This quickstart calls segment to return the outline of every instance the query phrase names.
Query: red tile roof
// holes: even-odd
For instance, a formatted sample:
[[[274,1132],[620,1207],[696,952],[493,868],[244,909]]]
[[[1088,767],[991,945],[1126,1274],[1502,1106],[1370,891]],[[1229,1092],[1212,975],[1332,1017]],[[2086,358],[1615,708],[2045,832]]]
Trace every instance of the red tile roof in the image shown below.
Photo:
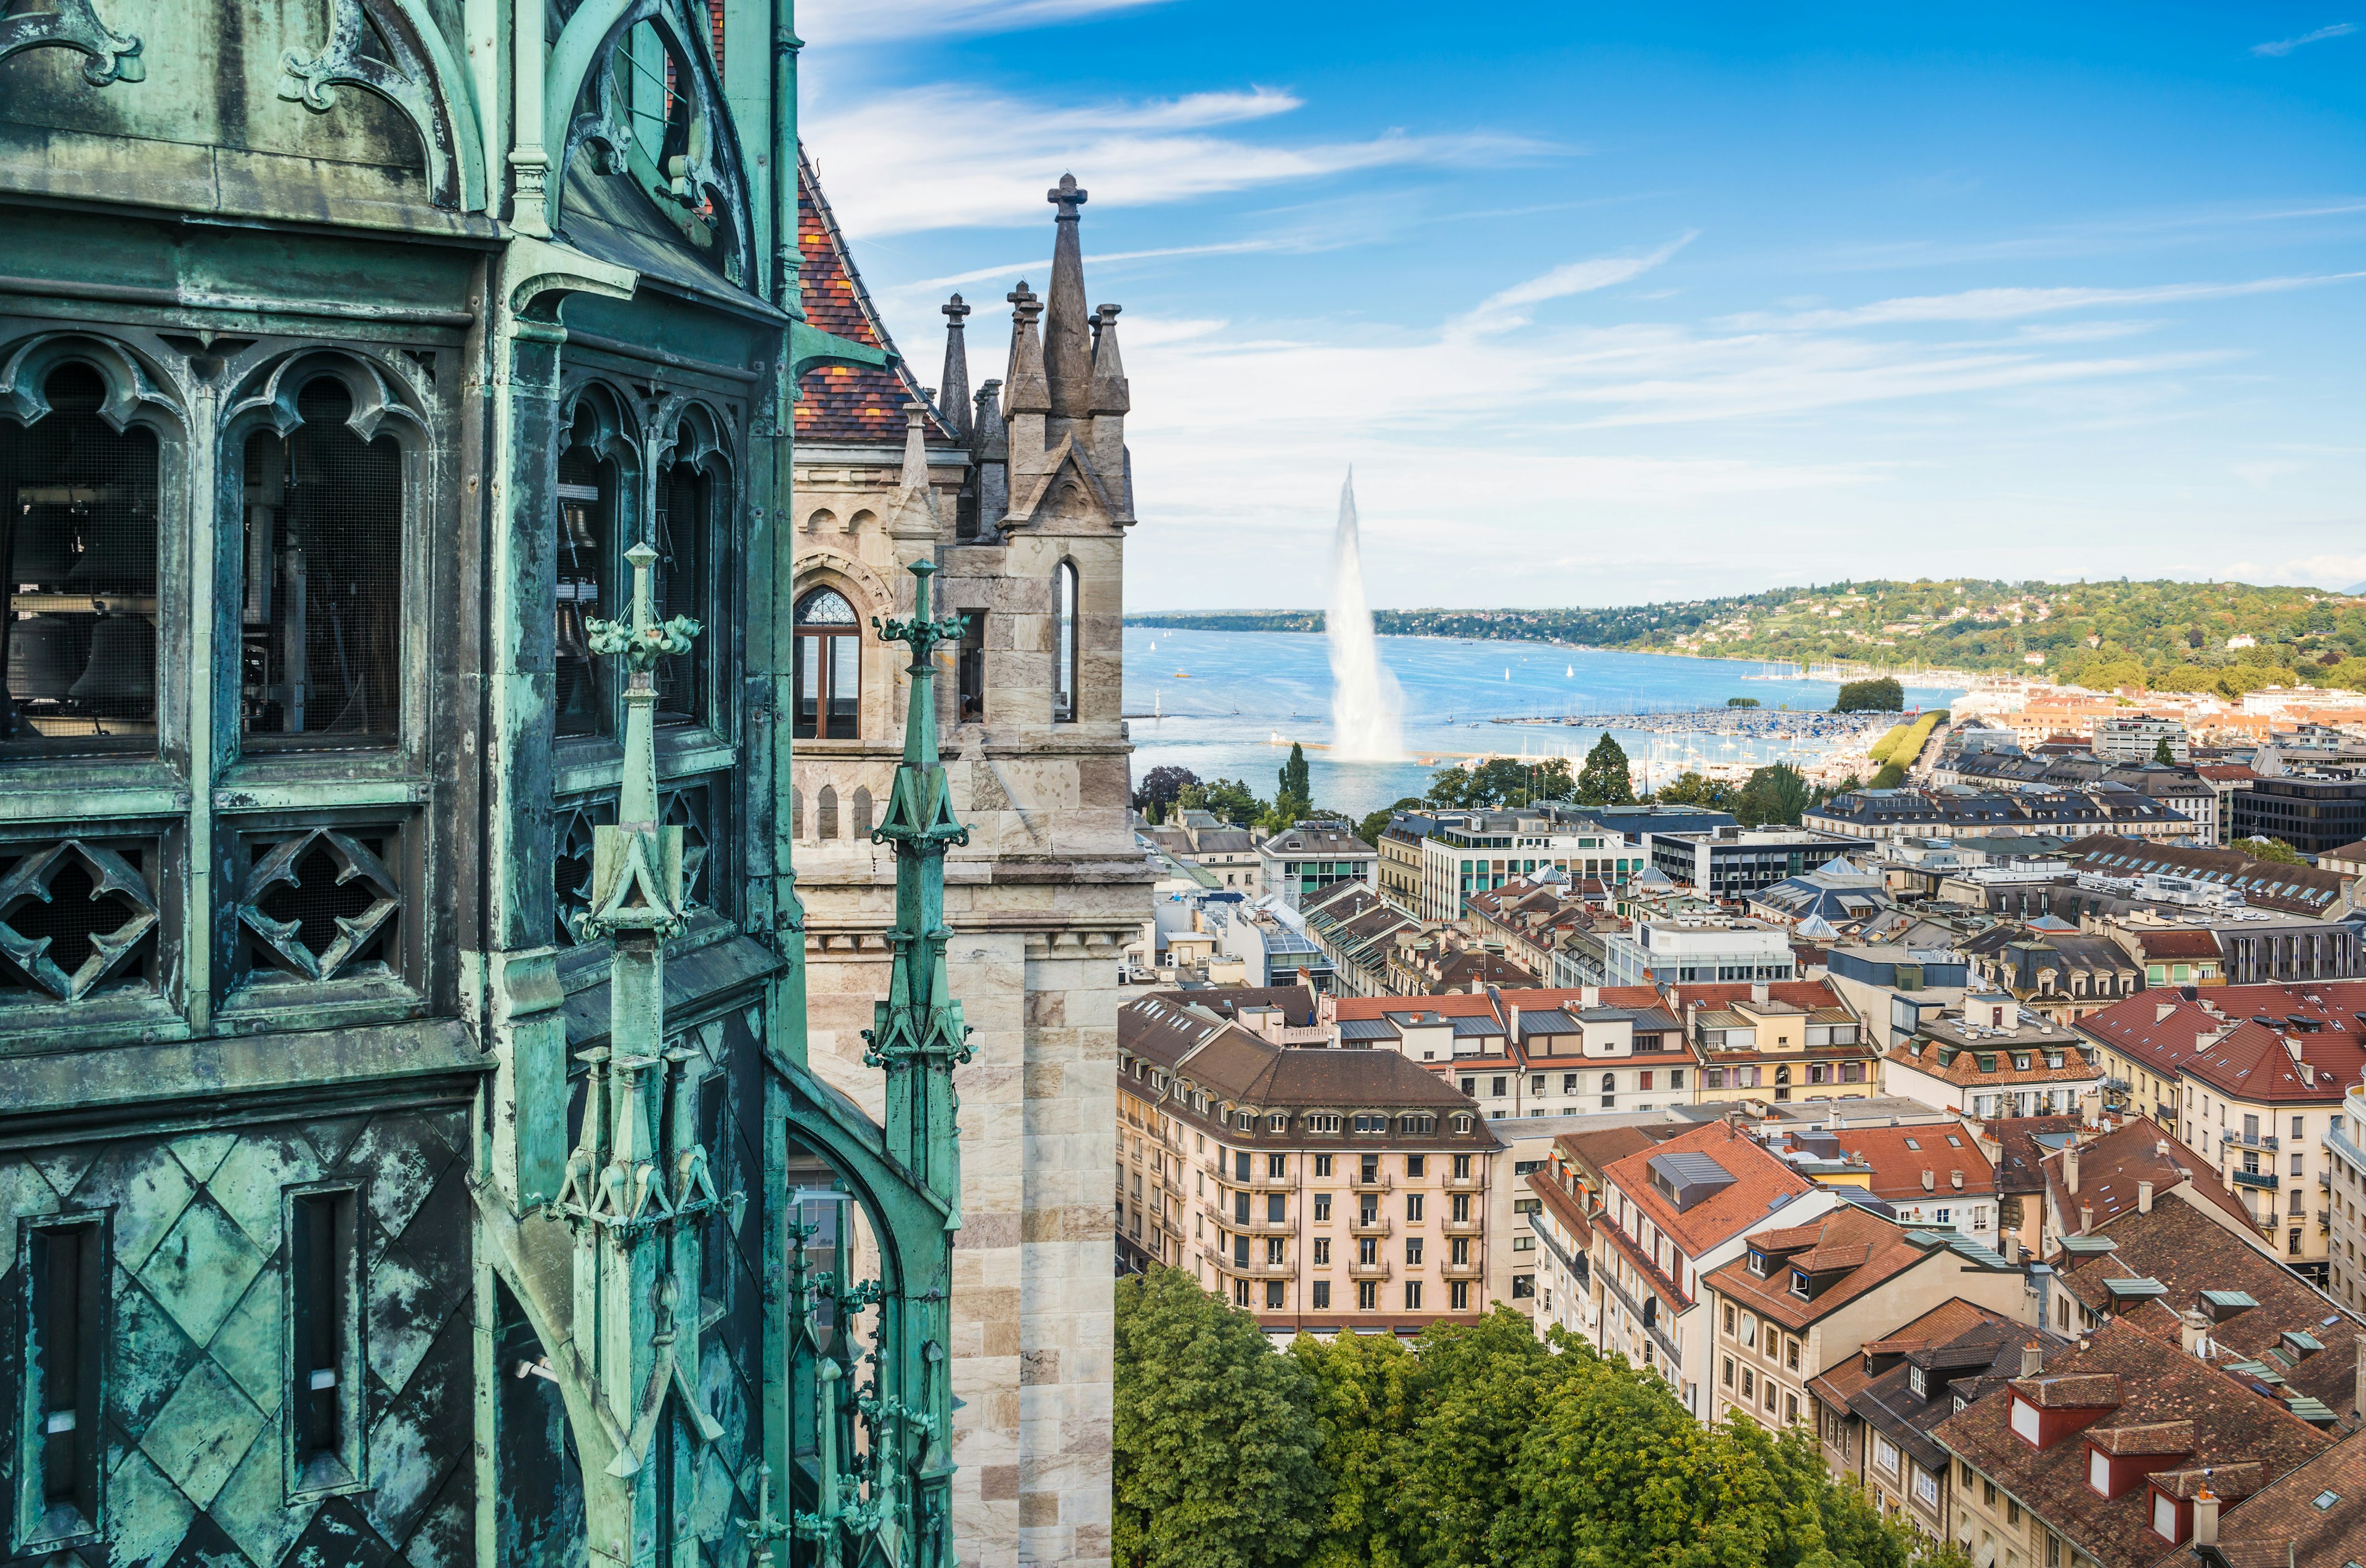
[[[921,399],[921,389],[906,364],[890,367],[837,366],[816,368],[802,378],[794,417],[797,440],[904,446],[907,427],[903,404]],[[893,352],[896,348],[865,289],[810,164],[800,151],[798,172],[800,290],[808,324],[838,336]],[[923,424],[931,443],[952,444],[956,438],[932,412]]]
[[[2080,1179],[2076,1194],[2070,1192],[2065,1176],[2063,1149],[2045,1157],[2043,1166],[2048,1192],[2066,1226],[2075,1231],[2082,1209],[2091,1209],[2098,1230],[2120,1215],[2137,1211],[2140,1182],[2151,1182],[2158,1201],[2181,1182],[2190,1181],[2196,1200],[2214,1205],[2248,1227],[2252,1221],[2245,1206],[2230,1193],[2212,1163],[2156,1123],[2141,1117],[2077,1146]]]
[[[2366,1064],[2360,1013],[2366,1010],[2366,980],[2209,987],[2189,1002],[2173,990],[2146,991],[2077,1021],[2079,1032],[2168,1077],[2187,1067],[2234,1099],[2338,1100],[2341,1089],[2323,1084],[2328,1073],[2339,1083],[2352,1081]],[[2288,1030],[2320,1080],[2315,1088],[2302,1085],[2276,1035]],[[2315,1032],[2291,1029],[2295,1017],[2320,1026]],[[2271,1045],[2286,1058],[2281,1066],[2264,1058]],[[2205,1050],[2199,1042],[2203,1034],[2224,1035]],[[2272,1019],[2272,1026],[2249,1022],[2258,1016]]]
[[[1696,1258],[1762,1220],[1782,1203],[1814,1190],[1815,1184],[1723,1121],[1690,1130],[1654,1147],[1619,1158],[1605,1168],[1606,1183],[1622,1190],[1632,1202],[1687,1256]],[[1662,1156],[1691,1153],[1706,1155],[1736,1179],[1703,1200],[1681,1213],[1653,1186],[1648,1162]]]
[[[1871,1194],[1880,1199],[1918,1199],[1927,1194],[1994,1194],[1996,1171],[1971,1136],[1956,1127],[1936,1125],[1914,1127],[1843,1127],[1832,1133],[1844,1155],[1872,1168]],[[1923,1179],[1926,1172],[1932,1179],[1927,1187]]]
[[[2366,1051],[2354,1035],[2334,1032],[2286,1033],[2248,1020],[2227,1036],[2195,1053],[2183,1070],[2232,1099],[2259,1102],[2336,1103],[2366,1067]]]
[[[2100,1326],[2076,1351],[2049,1358],[2044,1379],[2014,1381],[2013,1395],[2034,1394],[2049,1405],[2112,1400],[2114,1405],[2093,1425],[2037,1450],[2009,1428],[2011,1396],[2000,1392],[1982,1398],[1934,1428],[1935,1439],[1995,1481],[1998,1486],[2106,1568],[2147,1568],[2166,1555],[2165,1544],[2148,1532],[2151,1486],[2135,1483],[2108,1499],[2088,1484],[2090,1444],[2146,1439],[2113,1438],[2113,1432],[2191,1421],[2194,1434],[2191,1460],[2175,1470],[2258,1461],[2268,1474],[2278,1474],[2325,1451],[2332,1439],[2282,1406],[2237,1385],[2233,1379],[2120,1321]]]
[[[1685,1007],[1696,1007],[1702,1011],[1728,1010],[1738,1003],[1750,1003],[1754,996],[1752,985],[1744,983],[1678,983],[1666,987],[1670,1006],[1680,1014]],[[1823,980],[1766,982],[1769,1000],[1811,1010],[1831,1009],[1853,1011],[1829,981]]]

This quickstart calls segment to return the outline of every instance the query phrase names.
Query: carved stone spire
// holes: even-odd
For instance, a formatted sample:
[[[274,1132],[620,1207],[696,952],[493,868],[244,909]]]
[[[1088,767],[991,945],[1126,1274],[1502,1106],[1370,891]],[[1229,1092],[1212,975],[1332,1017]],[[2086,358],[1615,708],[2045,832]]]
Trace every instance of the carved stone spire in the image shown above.
[[[938,406],[957,435],[967,436],[971,427],[970,398],[964,339],[964,318],[973,311],[956,292],[941,310],[948,321],[943,370],[939,386]]]
[[[916,400],[904,403],[907,429],[900,487],[890,515],[889,531],[894,536],[934,540],[939,535],[940,516],[925,449],[925,419],[929,412],[929,404]]]
[[[1080,210],[1088,194],[1077,186],[1073,175],[1063,175],[1060,183],[1047,193],[1047,199],[1056,207],[1054,254],[1044,323],[1045,362],[1053,415],[1079,418],[1087,412],[1092,369],[1091,319],[1087,302],[1081,261]]]
[[[1052,407],[1042,345],[1036,323],[1044,308],[1021,279],[1016,289],[1006,297],[1013,305],[1013,329],[1005,410],[1008,416],[1048,412]]]
[[[1088,411],[1096,415],[1125,412],[1130,411],[1130,389],[1122,363],[1116,329],[1116,319],[1122,308],[1115,304],[1103,304],[1095,311],[1095,349]]]

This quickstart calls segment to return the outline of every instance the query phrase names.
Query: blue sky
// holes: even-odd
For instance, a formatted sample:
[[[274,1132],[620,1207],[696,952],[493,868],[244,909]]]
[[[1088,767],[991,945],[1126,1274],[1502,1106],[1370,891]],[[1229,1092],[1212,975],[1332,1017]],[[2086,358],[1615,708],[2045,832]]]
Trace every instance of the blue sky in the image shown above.
[[[973,378],[998,373],[1012,282],[1043,283],[1051,232],[1044,187],[1070,169],[1091,192],[1084,229],[1090,297],[1121,303],[1140,523],[1128,545],[1130,608],[1319,605],[1340,474],[1354,464],[1373,602],[1388,606],[1629,603],[1868,575],[2230,577],[2345,587],[2366,576],[2366,11],[2293,6],[1887,6],[1391,5],[1166,0],[809,0],[800,7],[806,141],[900,346],[935,380],[943,295],[959,288],[972,303]]]

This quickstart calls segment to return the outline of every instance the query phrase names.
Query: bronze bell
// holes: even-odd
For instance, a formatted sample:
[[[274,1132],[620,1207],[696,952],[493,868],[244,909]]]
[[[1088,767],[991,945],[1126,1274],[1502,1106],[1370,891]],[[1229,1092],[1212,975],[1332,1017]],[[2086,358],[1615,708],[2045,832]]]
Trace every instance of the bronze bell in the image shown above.
[[[7,627],[6,686],[9,696],[19,702],[66,699],[86,660],[86,629],[84,623],[67,616],[40,615],[17,619]]]
[[[156,708],[156,637],[154,626],[144,615],[103,615],[92,627],[90,660],[81,677],[73,683],[67,695],[96,716],[152,721]]]
[[[157,531],[153,516],[120,500],[102,500],[93,514],[82,521],[83,553],[65,581],[74,590],[110,590],[127,592],[153,592],[155,581]]]

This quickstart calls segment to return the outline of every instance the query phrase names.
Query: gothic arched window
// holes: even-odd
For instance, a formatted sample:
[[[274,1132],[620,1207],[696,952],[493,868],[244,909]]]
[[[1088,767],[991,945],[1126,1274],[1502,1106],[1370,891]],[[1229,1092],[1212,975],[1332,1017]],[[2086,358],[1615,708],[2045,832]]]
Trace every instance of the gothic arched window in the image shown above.
[[[715,485],[712,474],[698,465],[685,460],[665,469],[658,488],[652,542],[659,556],[653,571],[654,613],[660,620],[684,615],[702,623],[703,632],[687,653],[661,660],[654,674],[658,694],[656,716],[659,725],[704,722],[708,707],[708,650],[715,645],[720,617],[713,606],[709,569],[709,543],[714,525]]]
[[[355,408],[352,391],[336,375],[317,375],[296,393],[300,423],[284,437],[269,427],[248,436],[244,451],[245,516],[242,615],[241,730],[249,750],[308,745],[382,746],[398,739],[401,650],[403,501],[402,455],[394,435],[382,430],[367,441],[346,423]]]
[[[817,818],[816,838],[822,840],[834,840],[838,836],[838,800],[834,786],[824,784],[817,796]]]
[[[817,588],[802,596],[795,607],[795,686],[794,739],[848,739],[860,734],[860,621],[852,606],[843,595],[831,588]]]
[[[0,619],[8,700],[0,709],[0,741],[9,750],[71,754],[156,749],[159,705],[157,561],[160,449],[155,432],[137,425],[119,428],[101,412],[110,400],[107,381],[90,365],[69,360],[50,372],[40,390],[46,408],[29,423],[0,423],[0,539],[5,539],[8,614]]]
[[[873,828],[873,804],[872,795],[866,787],[857,786],[851,795],[851,838],[859,840],[868,839]]]
[[[1055,574],[1055,658],[1053,716],[1055,722],[1075,722],[1078,716],[1078,574],[1074,561],[1062,560]]]

